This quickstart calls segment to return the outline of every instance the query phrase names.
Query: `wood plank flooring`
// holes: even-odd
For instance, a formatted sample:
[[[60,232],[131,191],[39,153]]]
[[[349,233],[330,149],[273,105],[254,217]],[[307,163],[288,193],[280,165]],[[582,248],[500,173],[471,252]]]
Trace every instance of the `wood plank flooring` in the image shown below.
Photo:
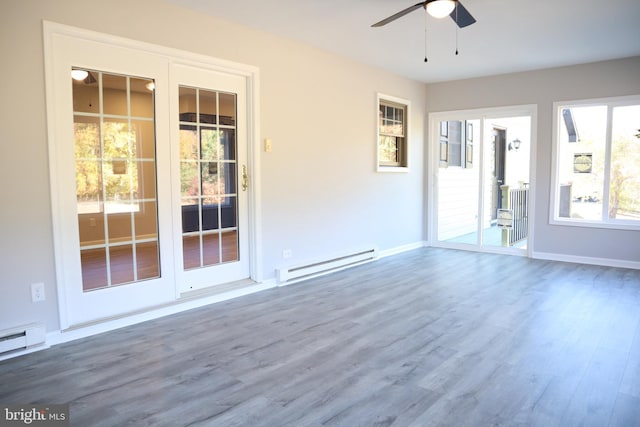
[[[562,263],[507,256],[425,248],[301,283],[267,291],[88,338],[0,363],[0,403],[70,403],[72,426],[545,426],[640,426],[640,271]]]

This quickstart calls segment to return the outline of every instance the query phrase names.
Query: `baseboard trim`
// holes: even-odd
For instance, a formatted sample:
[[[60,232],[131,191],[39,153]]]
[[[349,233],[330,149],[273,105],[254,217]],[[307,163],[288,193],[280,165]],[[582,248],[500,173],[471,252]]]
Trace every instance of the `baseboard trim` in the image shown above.
[[[277,279],[271,278],[248,286],[204,296],[194,295],[189,295],[185,298],[179,299],[172,303],[141,312],[90,324],[78,326],[70,329],[47,332],[45,343],[28,349],[9,353],[0,358],[2,360],[20,356],[46,349],[56,345],[65,343],[107,332],[189,310],[202,307],[269,289],[278,287]],[[377,252],[378,259],[399,254],[424,247],[430,245],[425,240]],[[366,262],[375,262],[375,260]]]
[[[410,244],[404,245],[389,249],[379,251],[378,258],[382,258],[399,254],[413,250],[428,246],[428,242],[424,241],[415,242]]]
[[[537,259],[565,262],[582,264],[603,266],[610,267],[634,269],[640,269],[640,262],[607,258],[603,258],[579,256],[553,253],[550,253],[534,251],[530,258]]]

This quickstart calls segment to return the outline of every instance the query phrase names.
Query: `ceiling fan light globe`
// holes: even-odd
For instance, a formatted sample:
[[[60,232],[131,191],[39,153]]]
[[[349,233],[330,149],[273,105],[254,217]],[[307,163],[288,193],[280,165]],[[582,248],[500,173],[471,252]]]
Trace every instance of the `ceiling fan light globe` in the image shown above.
[[[72,78],[77,81],[81,81],[85,79],[88,75],[88,71],[79,69],[72,69],[71,74]]]
[[[448,16],[452,13],[455,8],[455,0],[435,0],[427,3],[426,8],[427,11],[432,17],[440,19]]]

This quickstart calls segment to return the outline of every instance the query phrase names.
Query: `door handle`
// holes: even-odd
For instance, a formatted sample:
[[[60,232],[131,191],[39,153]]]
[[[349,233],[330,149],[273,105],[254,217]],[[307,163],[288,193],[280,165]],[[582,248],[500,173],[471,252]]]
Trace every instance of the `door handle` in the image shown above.
[[[242,183],[241,181],[242,190],[245,191],[247,190],[249,184],[248,181],[249,181],[248,178],[247,169],[246,165],[243,165],[242,168]]]

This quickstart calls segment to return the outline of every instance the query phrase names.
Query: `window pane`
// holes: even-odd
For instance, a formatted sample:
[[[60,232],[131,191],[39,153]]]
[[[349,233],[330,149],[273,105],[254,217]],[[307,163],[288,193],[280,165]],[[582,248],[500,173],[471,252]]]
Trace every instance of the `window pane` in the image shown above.
[[[221,151],[219,146],[220,144],[219,132],[212,128],[203,128],[201,131],[201,156],[202,160],[218,160],[220,157],[219,153]]]
[[[95,117],[88,117],[76,115],[74,117],[74,141],[75,155],[76,159],[95,159],[101,157],[100,133],[99,118]]]
[[[221,214],[222,228],[233,228],[237,227],[237,197],[233,196],[227,198],[227,202],[221,208]]]
[[[79,214],[92,213],[96,213],[101,211],[102,183],[102,163],[98,160],[90,161],[76,161],[76,178],[77,208]]]
[[[89,245],[100,245],[105,243],[105,239],[104,216],[100,214],[86,214],[82,215],[78,215],[78,222],[81,247]]]
[[[154,118],[154,100],[153,102],[154,81],[150,79],[130,78],[131,92],[131,115],[137,117]]]
[[[83,290],[86,291],[106,287],[108,284],[106,256],[106,251],[103,247],[99,249],[90,249],[81,251],[81,265],[83,281]]]
[[[236,116],[236,95],[232,94],[220,93],[219,95],[220,121],[219,125],[235,126]]]
[[[183,160],[199,160],[197,132],[196,126],[181,125],[179,133],[180,143],[180,158]]]
[[[99,87],[97,81],[98,72],[86,70],[89,73],[85,79],[80,81],[72,79],[73,89],[73,108],[74,112],[89,113],[99,113]]]
[[[613,219],[634,220],[640,220],[640,105],[617,107],[613,109],[611,166],[610,170],[609,217]]]
[[[135,132],[131,131],[127,120],[119,120],[105,119],[103,126],[104,150],[104,157],[108,159],[119,158],[126,158],[135,155],[136,151],[136,137]]]
[[[180,86],[179,89],[179,120],[183,122],[196,122],[196,90],[192,88]]]
[[[379,138],[379,160],[381,164],[393,164],[398,162],[398,151],[397,146],[396,137],[389,136],[385,136],[381,135]]]
[[[181,164],[181,195],[184,197],[189,197],[198,196],[200,193],[200,176],[198,168],[199,162],[186,162],[182,161]]]
[[[225,160],[235,160],[236,158],[235,129],[220,129],[220,159]]]
[[[100,73],[102,76],[103,102],[104,114],[128,116],[128,103],[126,102],[127,86],[127,80],[125,76],[114,75],[105,73]]]
[[[238,232],[234,230],[221,233],[222,243],[222,262],[230,262],[238,260]]]
[[[222,166],[216,162],[202,162],[202,194],[206,196],[213,196],[221,194],[224,194],[224,187],[217,170]]]
[[[155,162],[151,160],[149,161],[142,161],[136,162],[138,180],[137,191],[132,194],[135,199],[156,199],[156,184],[155,180],[156,176],[155,171]]]
[[[558,216],[589,220],[602,220],[603,208],[602,200],[604,189],[604,175],[606,140],[607,106],[590,106],[566,108],[561,111],[561,120],[558,139],[559,192],[560,196],[558,210]]]
[[[134,281],[133,254],[133,249],[132,245],[123,245],[121,246],[114,246],[109,249],[111,276],[111,284],[115,285],[133,282]]]
[[[453,166],[462,167],[462,121],[449,121],[448,124],[448,167],[455,167]]]
[[[236,193],[236,163],[221,163],[221,172],[220,170],[221,178],[221,185],[225,194],[231,194]],[[224,199],[220,202],[223,203]]]
[[[154,121],[132,120],[132,143],[136,143],[135,151],[133,154],[140,158],[152,159],[155,158],[155,138]]]
[[[160,276],[159,263],[159,254],[158,241],[142,243],[137,245],[137,270],[138,280],[148,279]]]
[[[219,228],[218,222],[219,216],[219,205],[217,199],[211,198],[205,198],[202,202],[202,230],[215,230]]]
[[[157,214],[156,201],[140,202],[140,209],[134,213],[135,230],[137,239],[158,239]]]
[[[200,230],[200,221],[199,204],[197,198],[192,198],[188,199],[183,199],[181,208],[182,212],[182,229],[183,233],[188,233],[198,231]]]
[[[216,234],[205,234],[202,236],[203,246],[203,265],[214,265],[220,263],[220,243],[219,234],[215,233]]]
[[[132,226],[131,213],[127,212],[128,213],[116,213],[107,215],[108,228],[109,236],[110,241],[121,241],[130,240],[132,235]]]
[[[199,92],[200,123],[207,124],[217,124],[217,101],[216,92],[209,91],[200,89]]]
[[[188,236],[183,236],[183,259],[184,269],[191,269],[200,267],[200,235],[190,235]]]

